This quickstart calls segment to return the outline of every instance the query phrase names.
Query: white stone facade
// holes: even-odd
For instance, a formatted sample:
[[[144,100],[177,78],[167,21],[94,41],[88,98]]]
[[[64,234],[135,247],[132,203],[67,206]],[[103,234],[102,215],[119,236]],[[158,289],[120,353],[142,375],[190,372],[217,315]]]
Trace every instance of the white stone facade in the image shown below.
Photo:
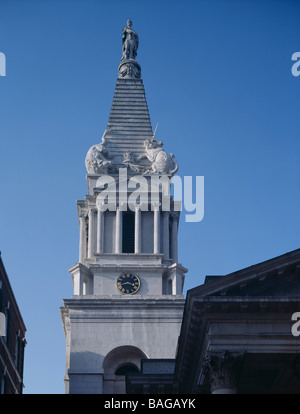
[[[66,393],[124,393],[124,378],[119,378],[115,375],[116,369],[125,364],[130,363],[139,367],[141,358],[167,358],[174,357],[181,323],[184,302],[181,296],[150,296],[136,295],[129,299],[125,296],[91,296],[74,298],[64,301],[65,306],[62,312],[62,316],[66,332],[67,342],[67,358]]]

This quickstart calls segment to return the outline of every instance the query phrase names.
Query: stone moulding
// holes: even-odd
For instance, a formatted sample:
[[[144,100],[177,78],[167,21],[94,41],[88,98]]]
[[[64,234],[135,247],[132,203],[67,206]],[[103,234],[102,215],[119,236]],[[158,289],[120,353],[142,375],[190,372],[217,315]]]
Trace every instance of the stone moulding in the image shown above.
[[[119,74],[119,78],[129,78],[140,79],[141,77],[141,69],[140,65],[134,60],[132,59],[127,59],[123,61],[122,61],[118,69]]]
[[[61,307],[61,317],[63,321],[69,320],[72,321],[84,321],[91,320],[96,323],[106,321],[110,323],[126,322],[135,323],[149,321],[147,322],[160,321],[168,321],[168,323],[177,323],[181,321],[185,301],[183,295],[164,295],[164,298],[158,295],[132,297],[130,298],[117,295],[115,296],[86,296],[82,297],[74,296],[70,299],[63,299],[64,307]]]

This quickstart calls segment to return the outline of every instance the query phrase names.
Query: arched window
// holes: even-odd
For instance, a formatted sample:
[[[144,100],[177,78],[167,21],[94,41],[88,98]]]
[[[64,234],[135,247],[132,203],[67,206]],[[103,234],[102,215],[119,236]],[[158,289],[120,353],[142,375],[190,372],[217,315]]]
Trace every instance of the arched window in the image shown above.
[[[141,359],[147,359],[148,357],[145,353],[138,348],[133,346],[125,345],[112,349],[105,357],[103,363],[103,394],[122,394],[126,393],[126,375],[132,373],[139,373],[139,368],[141,363]]]
[[[126,375],[130,374],[139,373],[139,369],[133,364],[125,364],[127,365],[123,365],[116,369],[115,374],[116,375]]]

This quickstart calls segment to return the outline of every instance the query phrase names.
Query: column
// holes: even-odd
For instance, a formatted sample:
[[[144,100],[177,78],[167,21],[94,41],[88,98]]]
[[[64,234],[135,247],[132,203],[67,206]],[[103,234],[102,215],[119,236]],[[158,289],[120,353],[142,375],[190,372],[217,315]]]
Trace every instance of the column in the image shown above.
[[[99,254],[104,252],[104,213],[102,209],[102,205],[99,205],[97,211],[97,253]]]
[[[118,206],[116,212],[116,224],[115,243],[115,253],[118,254],[122,253],[122,211],[120,208],[120,206]]]
[[[139,205],[136,205],[135,210],[135,254],[137,254],[141,253],[141,210]]]
[[[88,258],[92,258],[92,257],[94,253],[94,212],[95,210],[91,208],[90,210],[89,208],[88,219],[89,217],[88,228]]]
[[[143,384],[143,394],[150,394],[150,384]]]
[[[79,263],[83,263],[83,262],[86,257],[86,230],[85,225],[86,227],[85,218],[86,220],[86,215],[85,213],[81,213],[79,217],[79,233],[80,231],[79,240]]]
[[[163,248],[164,258],[167,259],[168,259],[170,255],[169,248],[169,219],[170,213],[167,211],[163,213]]]
[[[225,351],[223,352],[213,352],[209,353],[205,360],[204,368],[206,375],[208,375],[211,386],[211,394],[237,394],[237,385],[243,361],[245,356],[245,352],[233,352]]]
[[[171,253],[173,262],[176,263],[178,262],[178,214],[177,214],[173,212],[171,218],[172,216],[172,230],[171,249]]]
[[[154,254],[156,254],[160,253],[160,213],[159,204],[155,204],[154,207]]]

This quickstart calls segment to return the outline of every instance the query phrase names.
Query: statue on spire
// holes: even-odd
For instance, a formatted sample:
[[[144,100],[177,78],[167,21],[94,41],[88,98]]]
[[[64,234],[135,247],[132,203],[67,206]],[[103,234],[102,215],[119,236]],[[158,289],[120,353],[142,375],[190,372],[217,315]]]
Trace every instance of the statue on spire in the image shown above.
[[[138,46],[139,45],[139,41],[137,33],[131,28],[132,26],[132,22],[129,18],[129,20],[127,20],[127,26],[123,28],[122,37],[122,50],[123,54],[121,60],[121,61],[125,59],[136,59]]]
[[[129,18],[127,21],[127,26],[123,28],[122,35],[122,56],[121,61],[119,67],[119,78],[130,78],[137,79],[141,78],[141,70],[140,65],[136,62],[137,51],[139,44],[139,39],[137,34],[132,28],[132,22]]]

